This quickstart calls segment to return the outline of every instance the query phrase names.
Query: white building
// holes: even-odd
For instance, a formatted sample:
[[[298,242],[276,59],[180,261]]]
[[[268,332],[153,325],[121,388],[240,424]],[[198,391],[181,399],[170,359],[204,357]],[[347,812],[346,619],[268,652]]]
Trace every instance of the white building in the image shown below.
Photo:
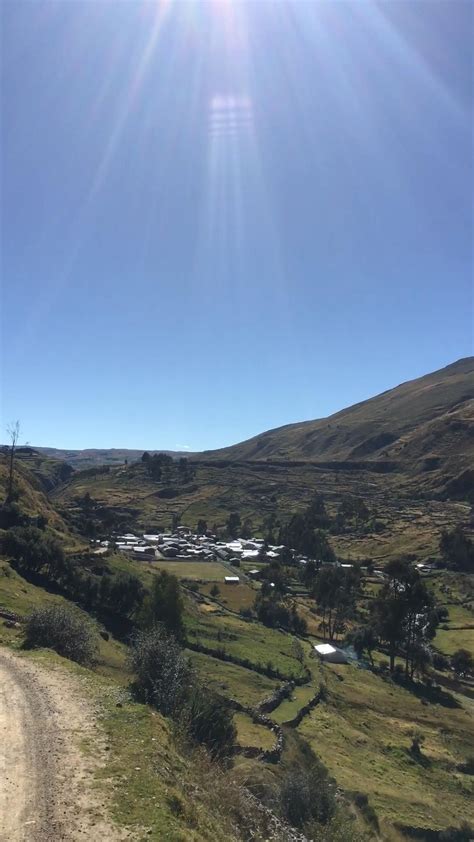
[[[318,644],[313,647],[322,661],[332,663],[348,663],[348,659],[344,652],[339,648],[327,643],[323,644]]]

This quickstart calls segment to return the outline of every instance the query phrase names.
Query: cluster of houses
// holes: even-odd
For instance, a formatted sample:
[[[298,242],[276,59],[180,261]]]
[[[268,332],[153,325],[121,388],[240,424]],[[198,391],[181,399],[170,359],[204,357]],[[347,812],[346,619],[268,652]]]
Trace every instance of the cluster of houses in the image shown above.
[[[148,560],[158,559],[197,560],[220,560],[228,562],[237,567],[243,562],[251,563],[268,562],[279,559],[282,553],[286,549],[284,545],[270,545],[258,538],[249,539],[239,538],[226,542],[217,540],[216,536],[209,533],[202,535],[194,534],[188,527],[179,526],[171,533],[144,534],[140,536],[130,533],[116,536],[110,540],[96,541],[96,553],[106,552],[113,544],[117,550],[137,559]],[[291,551],[295,563],[305,565],[309,562],[308,558]],[[351,567],[351,564],[342,564],[343,567]],[[259,570],[249,571],[256,574]],[[339,565],[340,561],[333,563]]]
[[[240,568],[241,562],[246,562],[246,576],[257,579],[261,576],[259,567],[250,570],[248,565],[277,560],[287,548],[283,545],[270,545],[265,543],[263,539],[255,538],[250,539],[238,538],[227,542],[218,540],[216,536],[209,533],[203,535],[193,533],[188,527],[178,526],[174,532],[146,533],[140,536],[130,533],[116,536],[109,540],[93,541],[97,546],[94,553],[102,554],[112,547],[136,560],[150,561],[166,559],[183,560],[223,561]],[[290,550],[294,563],[303,566],[309,563],[310,559]],[[333,562],[319,562],[323,565],[329,564],[351,569],[352,563]],[[227,577],[230,581],[239,582],[239,576]],[[375,570],[374,575],[384,576],[383,571]]]
[[[96,553],[106,552],[112,544],[118,550],[136,559],[149,560],[157,559],[200,560],[223,560],[239,567],[241,561],[270,561],[279,558],[284,546],[265,546],[262,539],[238,539],[227,542],[217,540],[216,536],[208,533],[204,535],[193,534],[189,528],[179,526],[173,533],[144,534],[140,536],[130,533],[119,535],[110,540],[97,541]]]

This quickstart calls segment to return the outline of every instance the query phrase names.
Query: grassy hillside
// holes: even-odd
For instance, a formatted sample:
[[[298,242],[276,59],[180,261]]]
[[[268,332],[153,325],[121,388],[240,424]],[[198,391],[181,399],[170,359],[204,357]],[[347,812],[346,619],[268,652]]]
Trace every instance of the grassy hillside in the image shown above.
[[[108,465],[117,466],[138,461],[141,457],[143,453],[143,449],[112,448],[105,448],[101,449],[97,448],[85,449],[63,449],[51,447],[35,447],[34,449],[44,457],[68,462],[72,466],[77,469],[81,469],[93,467],[97,465]],[[170,455],[175,458],[182,456],[189,456],[188,452],[164,450],[151,450],[150,453],[164,453]]]
[[[381,839],[396,840],[399,827],[436,830],[460,823],[461,818],[472,822],[472,778],[459,768],[474,753],[473,702],[469,695],[452,694],[433,701],[427,688],[409,691],[386,677],[352,666],[324,666],[310,656],[312,640],[304,642],[302,664],[291,635],[238,617],[224,605],[224,585],[214,601],[209,598],[205,584],[200,586],[204,602],[191,592],[185,594],[185,623],[189,645],[188,654],[203,681],[216,691],[246,707],[256,707],[282,683],[262,672],[270,664],[287,676],[301,677],[306,667],[309,678],[269,715],[279,724],[293,718],[324,684],[324,698],[302,721],[297,731],[325,763],[349,803],[354,792],[366,794],[381,824]],[[268,765],[261,760],[237,756],[232,769],[218,780],[212,766],[189,754],[189,748],[176,743],[169,723],[152,710],[131,702],[125,690],[130,680],[125,645],[112,637],[100,639],[99,661],[93,673],[79,670],[95,698],[110,749],[110,763],[100,784],[108,793],[115,818],[154,839],[202,839],[241,838],[232,823],[229,802],[234,810],[238,782],[273,791],[294,751],[299,763],[304,763],[304,752],[292,729],[285,731],[282,762]],[[6,559],[0,563],[0,606],[22,616],[38,605],[66,600],[29,583],[13,570]],[[464,625],[472,598],[470,577],[457,574],[439,574],[428,581],[439,602],[449,607],[449,626],[453,635],[465,633],[456,626]],[[274,735],[242,711],[235,714],[238,744],[249,750],[273,748]],[[160,565],[129,561],[118,555],[109,555],[106,561],[109,572],[135,572],[147,584]],[[22,636],[21,628],[0,625],[0,642],[18,646]],[[420,758],[410,752],[412,730],[420,730],[425,738]],[[434,642],[436,647],[443,650],[442,628]],[[236,662],[245,659],[246,667]]]
[[[384,825],[438,830],[449,825],[458,825],[460,819],[474,823],[474,786],[472,777],[457,769],[474,750],[474,732],[472,728],[474,702],[465,696],[453,700],[454,706],[423,703],[423,699],[390,681],[351,666],[327,665],[323,670],[327,687],[327,700],[317,706],[301,724],[299,730],[320,755],[343,788],[365,793]],[[410,753],[411,737],[414,730],[419,730],[425,738],[420,758]]]
[[[240,444],[204,454],[205,458],[212,457],[240,461],[250,459],[283,459],[334,460],[340,461],[395,458],[413,460],[413,448],[417,454],[432,455],[445,459],[451,456],[474,451],[472,432],[474,388],[474,358],[470,357],[452,364],[441,370],[403,384],[324,419],[288,425],[262,434]],[[435,428],[422,430],[423,426],[435,421],[454,410],[458,411],[457,417],[443,419],[444,434],[441,441],[434,434]],[[404,444],[415,438],[424,439],[427,434],[429,442],[413,444],[404,454]]]
[[[124,528],[152,531],[168,527],[177,515],[183,524],[194,528],[201,517],[212,527],[223,528],[231,511],[238,511],[252,532],[259,533],[270,517],[277,524],[287,521],[293,512],[302,510],[315,492],[321,493],[333,515],[345,494],[362,497],[372,512],[366,529],[348,530],[331,538],[337,553],[349,559],[372,559],[380,563],[404,553],[422,561],[436,555],[441,530],[469,520],[469,504],[474,498],[474,432],[474,358],[468,358],[417,380],[406,383],[326,419],[293,425],[269,432],[234,447],[189,458],[194,477],[183,484],[176,477],[167,485],[152,480],[141,462],[125,465],[104,464],[77,471],[51,492],[59,510],[72,522],[79,511],[77,501],[87,493]]]
[[[287,521],[293,512],[303,510],[315,492],[322,493],[330,510],[334,513],[344,495],[355,494],[365,500],[371,512],[371,521],[365,530],[353,530],[331,538],[335,550],[344,557],[383,561],[403,553],[410,553],[423,560],[437,553],[441,531],[469,518],[469,507],[464,501],[452,502],[428,498],[428,490],[421,496],[418,481],[410,482],[404,474],[383,474],[345,469],[325,470],[311,464],[289,465],[260,462],[236,463],[193,462],[195,473],[192,482],[182,485],[174,482],[170,498],[163,482],[153,482],[141,464],[113,468],[105,467],[75,473],[68,482],[53,491],[54,502],[64,517],[73,519],[79,511],[79,501],[87,493],[105,510],[113,510],[124,528],[152,531],[170,527],[174,515],[179,515],[182,524],[195,528],[199,519],[204,518],[210,527],[223,528],[231,511],[239,511],[243,522],[248,520],[252,532],[261,533],[265,521],[272,517],[276,523]]]

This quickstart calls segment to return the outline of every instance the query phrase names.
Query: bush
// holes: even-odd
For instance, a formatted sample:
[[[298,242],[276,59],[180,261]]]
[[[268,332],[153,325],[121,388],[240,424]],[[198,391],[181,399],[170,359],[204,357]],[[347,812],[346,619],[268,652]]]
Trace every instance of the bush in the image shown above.
[[[446,671],[449,667],[449,659],[441,653],[433,653],[433,665],[436,670],[441,671]]]
[[[473,657],[469,651],[465,649],[459,649],[451,656],[451,665],[458,676],[464,677],[470,674],[474,671],[474,661]]]
[[[55,605],[50,607],[35,609],[26,620],[25,648],[35,648],[42,647],[52,649],[60,655],[83,665],[89,665],[94,662],[97,648],[97,639],[88,621],[78,612],[66,606]]]
[[[165,716],[173,716],[183,708],[191,679],[192,671],[188,660],[183,655],[180,647],[175,638],[168,634],[163,626],[156,625],[152,630],[139,632],[132,641],[131,664],[136,676],[135,689],[139,699],[154,706]]]
[[[283,780],[281,790],[281,811],[286,821],[295,827],[301,827],[312,820],[322,824],[326,824],[332,817],[336,811],[335,792],[335,786],[322,763],[315,758],[308,768],[290,769]]]
[[[190,690],[184,718],[191,736],[194,740],[205,745],[212,755],[222,757],[231,753],[236,741],[237,732],[233,720],[233,712],[228,703],[216,694],[195,683]]]
[[[184,726],[192,739],[205,745],[213,756],[223,756],[229,753],[235,742],[236,730],[233,721],[233,713],[226,702],[207,688],[201,685],[188,660],[183,654],[178,642],[161,626],[156,626],[151,630],[139,632],[132,641],[131,664],[136,676],[134,690],[139,699],[154,706],[165,716],[170,716]]]

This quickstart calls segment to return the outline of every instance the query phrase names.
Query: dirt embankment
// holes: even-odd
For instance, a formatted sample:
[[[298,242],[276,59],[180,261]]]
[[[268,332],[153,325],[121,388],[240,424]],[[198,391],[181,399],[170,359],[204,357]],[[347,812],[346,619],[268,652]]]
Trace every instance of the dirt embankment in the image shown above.
[[[0,648],[0,842],[60,842],[82,840],[106,842],[133,838],[130,834],[114,826],[108,817],[104,794],[95,785],[94,772],[105,763],[106,751],[100,730],[96,722],[92,703],[86,698],[80,681],[64,670],[47,669],[7,650]],[[80,743],[84,738],[95,750],[88,755],[81,751]]]

